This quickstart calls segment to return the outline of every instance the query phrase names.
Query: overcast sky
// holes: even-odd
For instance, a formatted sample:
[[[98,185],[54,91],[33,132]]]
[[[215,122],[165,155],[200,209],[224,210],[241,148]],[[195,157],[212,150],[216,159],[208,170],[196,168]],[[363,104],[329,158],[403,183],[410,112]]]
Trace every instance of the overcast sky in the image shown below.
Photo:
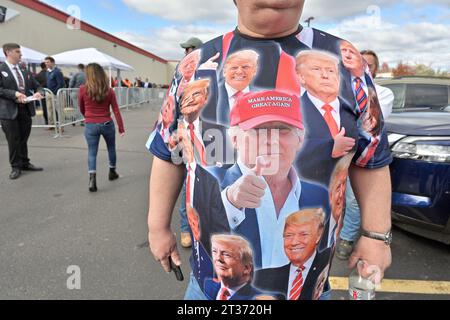
[[[392,66],[401,60],[412,64],[423,63],[437,69],[450,71],[450,0],[385,0],[371,1],[361,0],[357,2],[348,0],[307,0],[302,17],[302,23],[308,17],[313,16],[312,26],[331,33],[351,41],[360,49],[372,49],[379,53],[382,62],[387,62]],[[235,28],[237,12],[232,0],[57,0],[43,0],[47,3],[67,12],[71,4],[79,6],[82,20],[166,59],[179,59],[184,55],[179,43],[192,36],[196,36],[206,41]]]

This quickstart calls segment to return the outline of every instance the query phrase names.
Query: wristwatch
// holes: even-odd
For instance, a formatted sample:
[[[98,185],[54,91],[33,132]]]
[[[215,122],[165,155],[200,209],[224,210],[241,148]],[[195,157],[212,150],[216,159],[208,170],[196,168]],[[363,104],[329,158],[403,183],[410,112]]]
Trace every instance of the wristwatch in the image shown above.
[[[373,239],[382,241],[387,245],[389,246],[392,242],[392,231],[390,230],[386,233],[381,233],[373,232],[362,229],[361,232],[362,236]]]

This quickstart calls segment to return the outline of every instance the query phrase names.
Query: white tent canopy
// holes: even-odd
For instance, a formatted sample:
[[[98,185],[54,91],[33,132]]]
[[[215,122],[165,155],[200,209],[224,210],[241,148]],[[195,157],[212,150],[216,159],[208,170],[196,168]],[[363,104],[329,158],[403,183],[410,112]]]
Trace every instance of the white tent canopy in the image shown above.
[[[47,55],[45,54],[29,48],[21,46],[22,57],[22,61],[28,63],[36,63],[36,64],[40,63],[44,61],[44,59]],[[4,55],[0,55],[0,61],[4,61],[5,60],[5,56]]]
[[[90,63],[97,63],[106,69],[110,69],[128,71],[132,71],[135,69],[127,64],[117,59],[102,52],[95,48],[87,48],[81,49],[68,51],[57,54],[52,56],[55,60],[57,65],[68,66],[76,66],[81,63],[86,65]]]

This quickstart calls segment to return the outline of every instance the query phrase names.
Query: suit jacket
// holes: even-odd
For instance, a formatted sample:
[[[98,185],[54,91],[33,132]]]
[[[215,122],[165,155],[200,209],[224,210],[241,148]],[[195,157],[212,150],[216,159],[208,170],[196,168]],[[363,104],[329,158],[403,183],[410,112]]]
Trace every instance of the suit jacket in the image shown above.
[[[345,100],[348,105],[354,110],[358,109],[357,106],[356,98],[353,92],[352,80],[351,79],[351,74],[348,69],[345,68],[341,62],[340,67],[341,80],[340,87],[340,97]],[[371,78],[368,74],[364,75],[367,86],[373,88],[375,91],[375,87]]]
[[[229,300],[254,300],[256,296],[263,293],[251,285],[251,283],[247,283],[246,285],[237,291],[235,293]],[[210,300],[216,300],[217,295],[221,287],[220,281],[219,283],[211,279],[205,280],[205,293],[206,297]]]
[[[35,116],[35,110],[34,103],[22,104],[17,103],[15,95],[19,88],[12,72],[6,63],[2,63],[0,66],[0,119],[5,120],[14,120],[17,116],[19,108],[26,107],[29,111],[31,116]],[[25,94],[29,96],[41,89],[39,85],[31,73],[24,69],[20,68],[25,82]]]
[[[232,231],[235,233],[241,235],[249,241],[253,249],[254,261],[255,268],[261,268],[262,264],[262,257],[261,240],[259,232],[259,225],[257,217],[256,210],[247,208],[245,211],[245,218],[237,228]],[[302,209],[313,207],[322,207],[328,217],[330,216],[330,212],[328,202],[328,193],[326,189],[318,185],[301,181],[301,195],[299,201],[299,208]],[[243,175],[237,163],[235,165],[228,169],[220,185],[222,190],[231,185]]]
[[[296,168],[303,178],[322,184],[328,188],[332,172],[339,158],[332,158],[332,152],[334,144],[333,138],[329,130],[328,126],[323,117],[309,98],[306,92],[301,99],[301,107],[305,129],[305,137],[303,145],[296,160]],[[353,137],[356,141],[358,138],[358,132],[356,120],[356,116],[349,105],[343,99],[339,98],[340,106],[340,128],[345,127],[346,131],[345,137]]]
[[[230,230],[224,206],[222,202],[219,184],[217,180],[207,171],[198,164],[195,171],[195,178],[193,198],[193,206],[196,210],[200,219],[200,230],[201,232],[200,241],[208,254],[211,255],[211,248],[210,239],[213,234],[220,233],[229,233]]]
[[[192,272],[198,283],[201,289],[204,290],[205,280],[214,276],[213,264],[209,254],[205,249],[201,242],[198,242],[198,249],[195,241],[192,236],[192,254],[190,257],[190,261]]]
[[[291,263],[281,267],[257,270],[255,274],[254,286],[259,289],[264,291],[271,292],[282,295],[288,300],[289,276]],[[315,288],[314,287],[320,274],[330,262],[331,252],[331,248],[327,248],[322,251],[316,251],[316,255],[307,276],[304,280],[303,288],[299,300],[311,300]]]

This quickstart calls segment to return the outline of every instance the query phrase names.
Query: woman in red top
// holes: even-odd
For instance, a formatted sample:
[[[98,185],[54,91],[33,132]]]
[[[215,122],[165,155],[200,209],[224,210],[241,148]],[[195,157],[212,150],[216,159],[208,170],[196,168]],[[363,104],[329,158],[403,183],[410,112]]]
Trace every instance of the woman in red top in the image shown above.
[[[119,130],[120,135],[124,136],[125,132],[123,122],[113,89],[109,88],[107,75],[99,64],[95,63],[91,63],[86,68],[86,84],[80,87],[79,96],[79,104],[80,110],[85,118],[85,136],[88,146],[89,187],[89,191],[93,192],[97,191],[96,178],[96,161],[100,137],[102,135],[107,145],[110,171],[109,172],[109,180],[114,180],[120,177],[116,171],[115,129],[114,123],[111,117],[110,107],[112,107]]]

